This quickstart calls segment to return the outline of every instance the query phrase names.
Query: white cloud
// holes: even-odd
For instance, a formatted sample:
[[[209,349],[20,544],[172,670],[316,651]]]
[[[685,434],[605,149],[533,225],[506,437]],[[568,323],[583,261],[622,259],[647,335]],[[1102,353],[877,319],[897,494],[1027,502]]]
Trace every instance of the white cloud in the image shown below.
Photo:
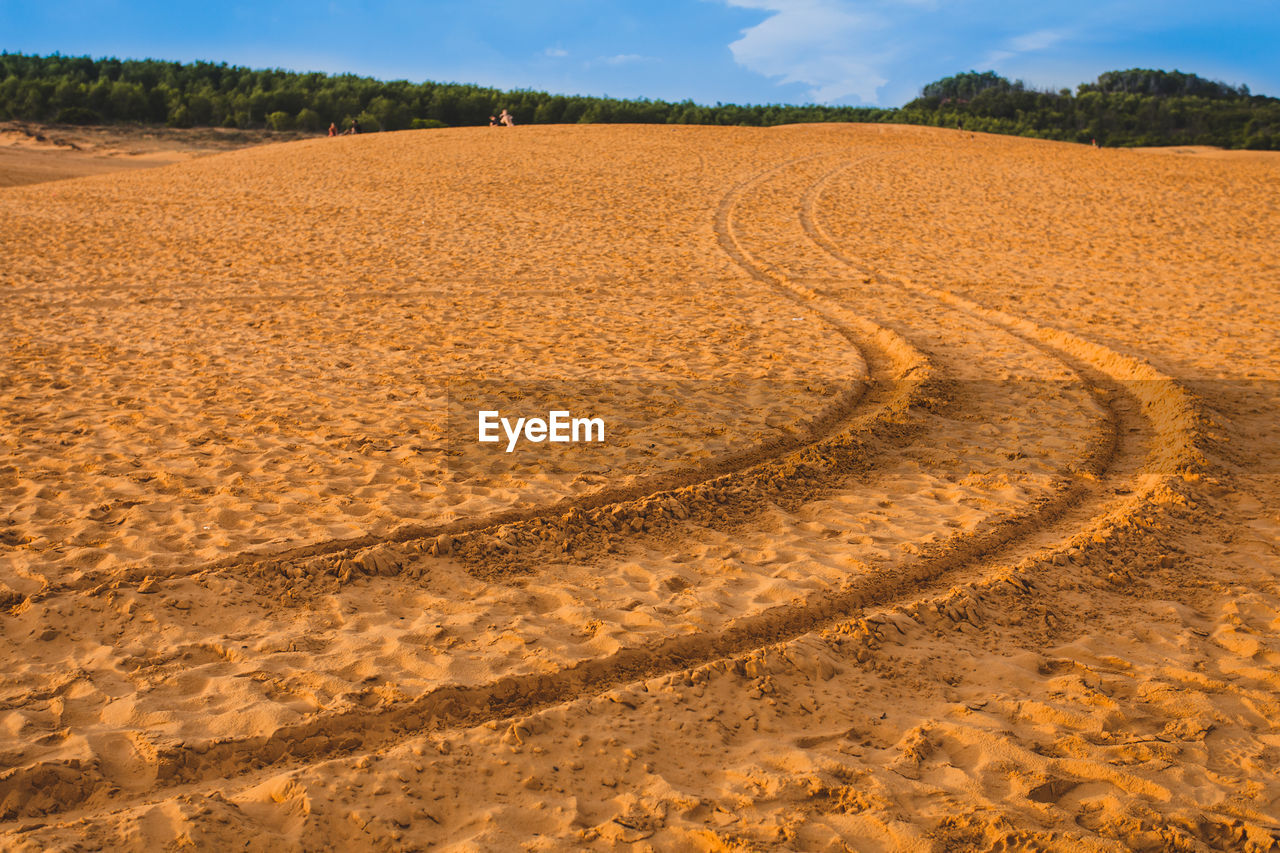
[[[640,62],[655,61],[653,57],[648,57],[636,54],[619,54],[608,57],[601,57],[598,61],[604,64],[613,66],[636,63]]]
[[[558,47],[550,47],[545,50],[544,53],[547,57],[562,58],[568,56],[568,52],[561,47],[557,46]]]
[[[830,102],[854,96],[866,103],[876,103],[878,90],[888,82],[882,70],[893,53],[882,37],[891,24],[882,14],[846,0],[725,0],[729,5],[772,12],[763,22],[743,31],[741,38],[729,45],[736,63],[786,84],[800,83],[809,86],[809,97],[818,102]],[[910,0],[911,5],[931,7],[935,0]]]
[[[1008,39],[1004,47],[991,50],[985,57],[982,64],[996,69],[1004,61],[1025,53],[1032,53],[1050,48],[1070,36],[1070,31],[1061,29],[1040,29]]]
[[[1009,47],[1015,52],[1021,53],[1047,49],[1062,40],[1066,35],[1065,31],[1050,29],[1042,29],[1015,37],[1009,41]]]
[[[976,66],[994,68],[1018,62],[1022,56],[1061,48],[1064,42],[1083,41],[1087,24],[1079,20],[1063,25],[1061,11],[1006,0],[748,0],[713,0],[730,6],[765,13],[763,21],[742,31],[740,37],[728,46],[737,64],[783,85],[803,86],[807,98],[820,103],[853,102],[876,104],[906,99],[921,82]]]

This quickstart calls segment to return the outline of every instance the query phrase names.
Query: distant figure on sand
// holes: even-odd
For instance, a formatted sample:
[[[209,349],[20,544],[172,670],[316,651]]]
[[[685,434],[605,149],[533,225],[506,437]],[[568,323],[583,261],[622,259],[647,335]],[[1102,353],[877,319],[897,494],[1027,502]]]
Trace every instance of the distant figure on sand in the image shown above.
[[[328,131],[328,136],[333,137],[338,135],[336,124],[331,122]]]
[[[347,131],[345,131],[345,134],[358,134],[361,132],[359,122],[352,118],[351,125]]]
[[[504,108],[501,112],[500,117],[499,117],[502,124],[508,127],[515,127],[514,117]]]
[[[489,118],[489,127],[498,127],[502,126],[501,124],[495,116],[491,115]]]

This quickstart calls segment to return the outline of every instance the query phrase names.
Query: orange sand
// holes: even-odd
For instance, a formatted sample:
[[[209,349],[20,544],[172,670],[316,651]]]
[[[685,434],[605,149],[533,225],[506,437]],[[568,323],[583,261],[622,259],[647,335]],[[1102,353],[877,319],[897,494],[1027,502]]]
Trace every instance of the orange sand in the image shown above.
[[[0,188],[158,166],[269,141],[289,141],[309,135],[301,132],[276,132],[215,128],[180,129],[130,125],[90,126],[48,126],[13,120],[0,122]]]
[[[771,129],[603,126],[436,130],[305,141],[209,156],[160,168],[0,189],[0,783],[0,844],[7,848],[466,849],[1272,849],[1280,847],[1278,541],[1280,353],[1277,307],[1280,156],[1257,154],[1167,156],[910,127],[821,125]],[[545,409],[585,389],[614,440],[594,454],[487,457],[451,445],[447,403],[483,399],[496,387]]]

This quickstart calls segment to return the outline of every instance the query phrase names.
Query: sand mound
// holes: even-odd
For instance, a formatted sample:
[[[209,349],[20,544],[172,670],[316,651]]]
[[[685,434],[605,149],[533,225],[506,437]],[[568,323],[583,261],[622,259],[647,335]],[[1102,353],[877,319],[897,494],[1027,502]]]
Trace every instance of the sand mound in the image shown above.
[[[158,169],[1,190],[0,561],[4,608],[0,808],[6,845],[39,849],[82,841],[135,850],[167,845],[505,849],[648,844],[654,849],[1246,848],[1280,846],[1274,662],[1280,651],[1274,405],[1280,397],[1274,254],[1280,211],[1270,194],[1280,157],[1170,157],[919,128],[807,125],[787,128],[546,127],[428,131],[323,139],[228,153]],[[589,453],[488,455],[467,444],[469,412],[491,400],[541,411],[566,404],[605,418],[611,441]]]

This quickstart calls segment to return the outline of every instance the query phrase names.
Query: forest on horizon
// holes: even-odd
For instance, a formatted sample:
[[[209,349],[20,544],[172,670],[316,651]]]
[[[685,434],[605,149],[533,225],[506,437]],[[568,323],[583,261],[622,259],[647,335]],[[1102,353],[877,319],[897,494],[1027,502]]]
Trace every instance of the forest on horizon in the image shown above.
[[[252,69],[220,63],[33,55],[0,52],[0,118],[69,124],[141,123],[182,127],[205,126],[322,132],[331,122],[344,129],[356,120],[364,131],[479,125],[505,107],[519,124],[578,123],[641,123],[768,126],[805,122],[887,122],[926,125],[1113,146],[1191,145],[1280,150],[1280,100],[1183,72],[1140,69],[1107,72],[1074,90],[1040,91],[990,72],[965,72],[925,85],[918,98],[899,108],[804,105],[737,105],[565,95],[522,89],[508,91],[468,84],[380,80],[349,74]]]

